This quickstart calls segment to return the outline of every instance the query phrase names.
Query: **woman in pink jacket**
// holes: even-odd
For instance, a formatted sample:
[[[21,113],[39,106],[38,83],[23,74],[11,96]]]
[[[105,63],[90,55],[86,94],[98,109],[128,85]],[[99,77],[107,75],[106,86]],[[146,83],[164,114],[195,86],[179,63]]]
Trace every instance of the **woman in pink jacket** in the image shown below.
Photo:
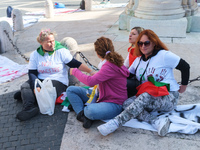
[[[89,86],[93,86],[99,84],[99,98],[97,102],[90,104],[86,106],[84,104],[88,101],[87,92],[91,94],[91,91],[81,87],[73,86],[68,87],[67,91],[67,95],[70,102],[73,108],[77,115],[77,120],[82,121],[84,128],[89,128],[92,124],[93,120],[103,120],[110,119],[114,117],[119,114],[122,110],[122,106],[123,102],[127,99],[127,90],[126,86],[127,82],[127,77],[129,76],[129,72],[127,68],[123,64],[123,57],[114,51],[114,47],[111,40],[104,37],[100,37],[94,44],[96,52],[101,61],[99,65],[100,70],[92,76],[84,75],[80,70],[76,69],[70,69],[70,73],[80,80],[79,81]]]

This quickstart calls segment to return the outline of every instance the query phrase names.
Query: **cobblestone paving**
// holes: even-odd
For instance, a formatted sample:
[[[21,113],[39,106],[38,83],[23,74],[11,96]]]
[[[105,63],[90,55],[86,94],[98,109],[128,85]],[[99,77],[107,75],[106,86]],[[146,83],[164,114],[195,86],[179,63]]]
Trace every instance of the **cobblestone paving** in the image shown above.
[[[39,114],[39,115],[35,117],[30,120],[22,122],[17,119],[16,120],[16,115],[22,108],[22,102],[16,101],[13,97],[13,96],[15,92],[11,92],[9,93],[0,95],[0,150],[33,150],[31,149],[38,150],[59,150],[60,148],[62,138],[65,126],[67,121],[68,113],[65,113],[61,111],[63,106],[59,105],[56,105],[54,115],[51,116]]]

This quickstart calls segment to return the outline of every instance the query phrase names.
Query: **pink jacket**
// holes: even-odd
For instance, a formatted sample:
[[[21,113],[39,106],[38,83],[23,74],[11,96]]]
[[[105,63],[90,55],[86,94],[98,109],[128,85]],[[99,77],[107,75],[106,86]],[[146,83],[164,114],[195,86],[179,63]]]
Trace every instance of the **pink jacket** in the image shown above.
[[[93,86],[97,84],[99,84],[99,91],[100,93],[99,102],[110,102],[122,105],[124,101],[128,98],[127,95],[127,86],[126,88],[127,80],[128,75],[129,77],[129,72],[127,68],[123,65],[124,66],[119,67],[107,61],[96,74],[92,76],[88,76],[84,74],[79,70],[77,69],[73,69],[72,74],[81,82],[89,86]]]

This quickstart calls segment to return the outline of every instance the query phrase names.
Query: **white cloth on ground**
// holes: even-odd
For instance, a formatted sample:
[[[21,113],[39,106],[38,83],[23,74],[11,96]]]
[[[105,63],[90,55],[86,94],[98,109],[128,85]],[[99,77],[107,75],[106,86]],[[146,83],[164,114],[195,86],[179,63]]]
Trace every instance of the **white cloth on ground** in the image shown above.
[[[28,73],[28,65],[24,64],[26,65],[21,65],[11,60],[6,57],[0,55],[0,61],[1,59],[0,64],[0,84],[6,82],[11,81],[24,75]]]
[[[170,127],[168,133],[173,132],[183,133],[188,134],[195,134],[200,128],[200,104],[191,104],[187,105],[178,105],[177,108],[172,111],[168,113],[161,113],[155,112],[152,114],[156,115],[160,115],[160,117],[164,117],[168,116],[171,122]],[[124,126],[135,128],[139,128],[153,131],[157,131],[151,125],[145,122],[141,122],[136,119],[131,119],[131,120],[124,124],[123,126]]]

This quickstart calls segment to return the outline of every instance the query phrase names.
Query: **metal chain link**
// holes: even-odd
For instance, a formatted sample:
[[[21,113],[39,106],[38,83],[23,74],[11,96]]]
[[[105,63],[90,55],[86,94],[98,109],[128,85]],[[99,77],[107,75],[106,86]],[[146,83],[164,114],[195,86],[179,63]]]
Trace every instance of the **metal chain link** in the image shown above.
[[[200,76],[194,79],[189,80],[188,84],[189,83],[196,81],[200,81]]]
[[[24,55],[22,53],[14,43],[10,37],[7,31],[5,29],[4,32],[6,35],[9,41],[12,45],[15,50],[16,50],[18,54],[28,62],[29,60],[29,58],[28,58]]]
[[[74,59],[78,53],[79,54],[86,64],[90,66],[93,70],[98,71],[99,70],[96,66],[92,65],[89,61],[83,54],[84,53],[78,52],[77,51],[74,55]]]
[[[6,35],[8,39],[12,45],[15,50],[16,50],[18,54],[28,62],[29,61],[29,57],[28,59],[25,55],[23,55],[16,45],[15,45],[9,36],[8,32],[5,30],[4,31],[4,32]],[[74,55],[74,59],[78,53],[79,54],[86,64],[90,66],[93,70],[98,71],[99,69],[95,66],[90,63],[88,59],[84,56],[82,52],[76,52]],[[200,81],[200,76],[197,77],[197,78],[189,80],[188,83],[190,83],[196,81]],[[180,85],[180,82],[179,83]]]
[[[13,15],[13,34],[14,36],[15,28],[15,23],[16,15]]]
[[[74,55],[74,59],[78,53],[87,65],[88,64],[93,70],[98,71],[99,69],[95,66],[91,64],[88,60],[83,54],[84,53],[78,52],[77,51]],[[200,81],[200,76],[194,79],[189,80],[188,83],[190,83],[196,81]],[[180,85],[180,82],[179,83]]]
[[[189,84],[195,81],[200,81],[200,75],[199,77],[189,80],[188,83]],[[181,84],[181,82],[178,82],[178,84]]]

